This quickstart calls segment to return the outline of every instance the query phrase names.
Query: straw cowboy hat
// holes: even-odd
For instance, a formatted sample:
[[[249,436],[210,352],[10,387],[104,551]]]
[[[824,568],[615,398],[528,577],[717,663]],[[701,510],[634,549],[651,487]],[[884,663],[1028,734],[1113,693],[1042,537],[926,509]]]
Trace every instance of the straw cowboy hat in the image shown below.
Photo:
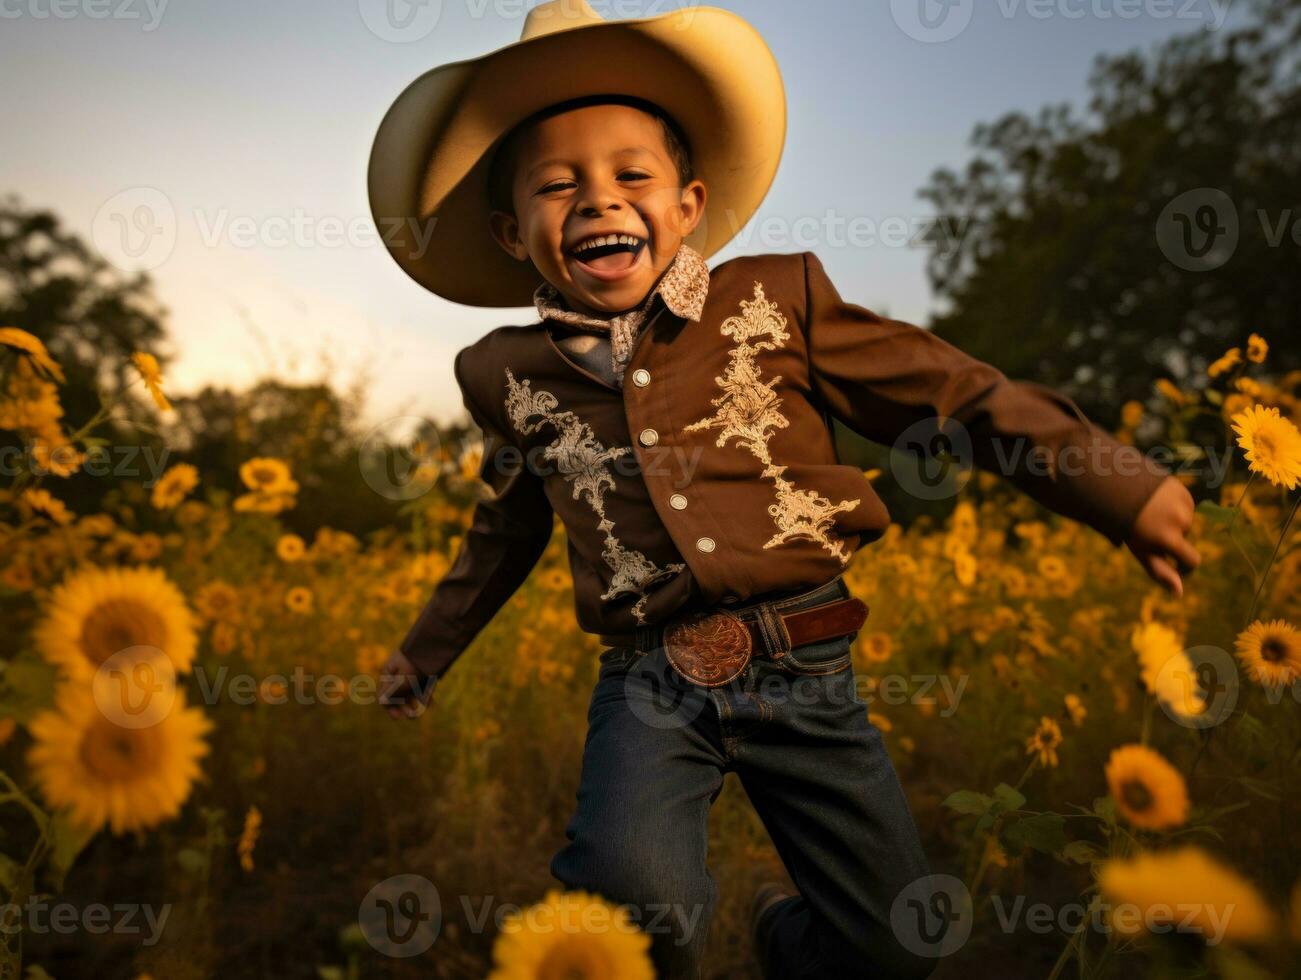
[[[708,186],[705,215],[687,242],[707,258],[731,239],[757,209],[774,177],[785,141],[786,111],[782,79],[774,57],[758,32],[738,16],[720,8],[690,6],[654,17],[606,21],[583,0],[553,0],[531,8],[519,41],[478,58],[439,66],[417,78],[398,97],[381,122],[371,151],[368,179],[370,205],[378,229],[395,260],[417,283],[457,303],[489,307],[529,306],[540,278],[530,262],[511,258],[490,235],[487,172],[492,150],[510,129],[540,109],[570,99],[601,94],[636,96],[659,105],[677,122],[689,141],[695,172]]]

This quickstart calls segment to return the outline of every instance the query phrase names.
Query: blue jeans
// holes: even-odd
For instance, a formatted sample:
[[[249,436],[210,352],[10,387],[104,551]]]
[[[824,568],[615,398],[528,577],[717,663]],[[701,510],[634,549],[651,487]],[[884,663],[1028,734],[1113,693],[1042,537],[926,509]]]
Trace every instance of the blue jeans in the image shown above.
[[[553,856],[550,871],[568,890],[587,890],[628,908],[635,922],[652,937],[651,955],[661,980],[697,980],[718,887],[706,864],[708,812],[729,771],[736,773],[799,891],[763,917],[759,958],[767,978],[925,977],[936,960],[912,952],[891,927],[892,904],[905,888],[914,893],[930,876],[913,819],[878,729],[867,720],[867,705],[857,694],[848,637],[797,648],[775,663],[757,653],[732,683],[709,690],[681,679],[667,663],[662,648],[643,653],[624,647],[605,650],[590,704],[577,808],[565,830],[568,842]],[[800,605],[815,605],[845,594],[839,581],[801,599]]]

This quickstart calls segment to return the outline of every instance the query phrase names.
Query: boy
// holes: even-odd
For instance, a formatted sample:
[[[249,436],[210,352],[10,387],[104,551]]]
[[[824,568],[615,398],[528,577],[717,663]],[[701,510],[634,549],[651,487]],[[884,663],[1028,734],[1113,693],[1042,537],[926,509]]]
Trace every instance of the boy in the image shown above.
[[[584,4],[563,0],[533,8],[520,44],[427,74],[405,91],[382,124],[370,166],[372,204],[398,261],[417,280],[445,297],[483,305],[535,304],[539,323],[498,329],[457,355],[456,374],[467,409],[485,436],[483,475],[493,495],[479,504],[457,560],[384,670],[390,714],[419,715],[434,683],[527,576],[550,538],[554,513],[567,527],[579,625],[606,643],[591,706],[577,808],[550,871],[568,888],[590,890],[665,923],[651,932],[653,961],[660,977],[696,977],[717,888],[705,865],[706,817],[728,771],[736,771],[800,892],[761,888],[755,906],[755,951],[769,978],[926,976],[935,964],[892,926],[892,906],[905,892],[926,906],[928,868],[895,771],[855,689],[849,647],[867,612],[839,578],[856,548],[882,535],[890,517],[859,469],[837,463],[827,414],[884,444],[942,420],[967,434],[975,463],[999,471],[1039,501],[1128,545],[1152,577],[1176,591],[1200,557],[1183,536],[1192,520],[1192,498],[1178,481],[1091,425],[1068,398],[1004,375],[921,329],[843,301],[814,254],[742,256],[709,270],[704,263],[758,207],[773,176],[786,125],[780,77],[763,40],[733,14],[703,7],[636,21],[603,21]],[[678,685],[672,720],[651,710],[667,679]]]

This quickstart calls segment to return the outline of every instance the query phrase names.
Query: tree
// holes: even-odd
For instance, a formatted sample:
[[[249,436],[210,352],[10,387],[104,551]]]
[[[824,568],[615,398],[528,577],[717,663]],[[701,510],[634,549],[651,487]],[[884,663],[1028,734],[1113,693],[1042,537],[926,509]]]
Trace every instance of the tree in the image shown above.
[[[1301,301],[1301,213],[1295,192],[1301,171],[1301,0],[1256,0],[1252,26],[1219,36],[1209,29],[1169,39],[1148,58],[1137,52],[1098,59],[1090,78],[1092,124],[1077,121],[1067,105],[1044,107],[1034,119],[1016,112],[974,130],[975,155],[963,176],[940,169],[918,194],[934,203],[938,229],[961,229],[956,238],[933,232],[928,270],[933,287],[950,309],[932,322],[936,333],[1016,377],[1030,378],[1062,389],[1103,425],[1113,426],[1124,401],[1149,397],[1154,377],[1169,376],[1185,384],[1198,384],[1207,363],[1256,332],[1273,341],[1272,365],[1282,370],[1301,365],[1301,349],[1293,343]],[[1240,238],[1228,262],[1193,271],[1170,259],[1180,244],[1156,233],[1164,211],[1166,232],[1212,217],[1210,245],[1233,211],[1240,224]],[[1196,193],[1166,212],[1181,193],[1215,188],[1225,199]],[[1219,210],[1206,211],[1206,201],[1220,201]]]

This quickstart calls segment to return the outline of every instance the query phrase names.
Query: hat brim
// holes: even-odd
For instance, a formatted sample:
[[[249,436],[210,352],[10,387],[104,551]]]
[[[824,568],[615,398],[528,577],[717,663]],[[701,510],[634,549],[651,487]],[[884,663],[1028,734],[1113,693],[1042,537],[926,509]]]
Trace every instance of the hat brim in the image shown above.
[[[707,185],[706,213],[686,242],[707,258],[732,239],[759,207],[774,178],[786,140],[785,89],[774,57],[758,32],[736,14],[714,7],[690,7],[651,18],[611,21],[550,33],[511,45],[477,59],[440,66],[419,77],[400,94],[380,124],[369,159],[368,193],[376,226],[391,255],[416,282],[453,302],[486,307],[529,306],[540,279],[530,260],[516,261],[492,238],[488,223],[487,171],[492,149],[511,128],[542,108],[577,97],[611,93],[641,97],[661,106],[679,124],[691,144],[694,171]]]

